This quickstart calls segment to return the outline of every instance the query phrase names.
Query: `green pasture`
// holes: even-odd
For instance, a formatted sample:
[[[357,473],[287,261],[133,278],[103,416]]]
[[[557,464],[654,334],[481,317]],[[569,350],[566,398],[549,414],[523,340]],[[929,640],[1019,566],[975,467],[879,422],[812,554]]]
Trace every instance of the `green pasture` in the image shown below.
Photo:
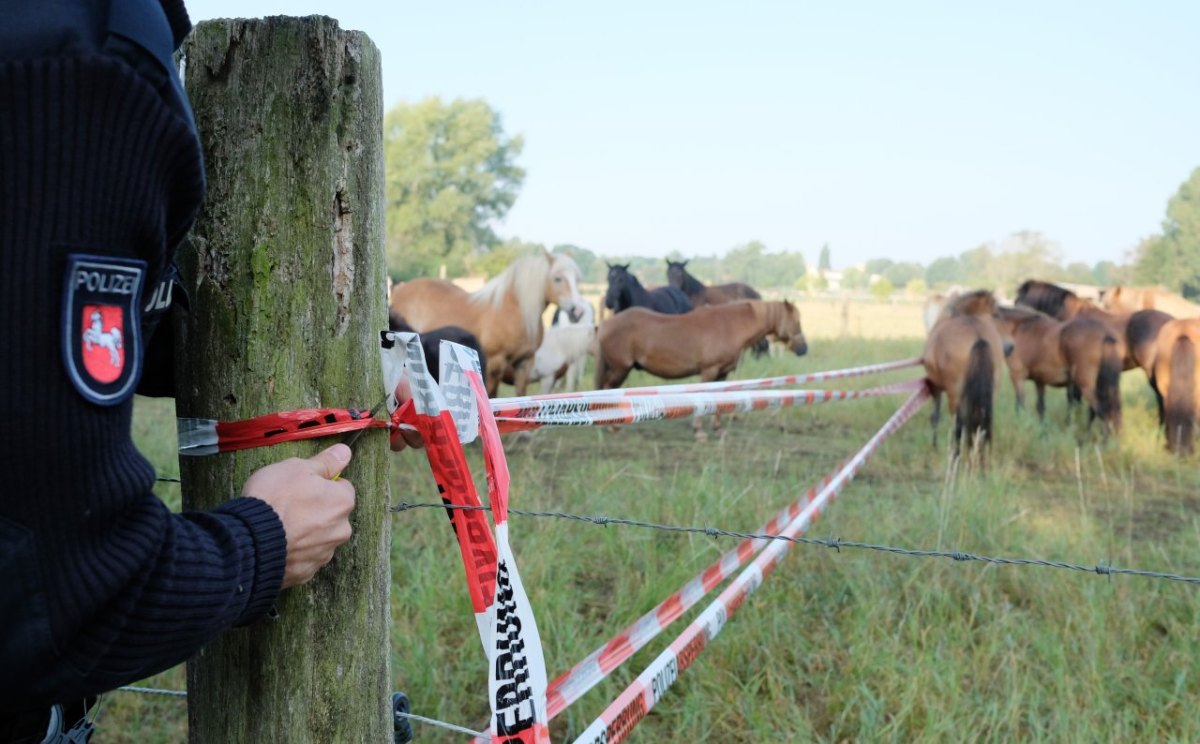
[[[1103,576],[1041,567],[1012,567],[797,545],[633,733],[631,741],[1199,741],[1200,587],[1133,576]],[[988,470],[948,473],[946,415],[940,449],[931,449],[927,407],[885,444],[815,525],[810,535],[898,546],[1129,567],[1200,576],[1200,501],[1196,463],[1169,457],[1155,431],[1151,398],[1141,371],[1124,375],[1125,430],[1112,442],[1065,427],[1065,396],[1053,390],[1044,427],[1029,412],[1017,415],[1007,380],[997,401],[997,432]],[[694,443],[690,421],[661,422],[620,428],[549,430],[506,439],[515,508],[625,517],[667,524],[753,530],[865,442],[902,401],[893,397],[739,416],[705,444]],[[736,540],[514,515],[511,530],[523,580],[535,610],[551,678],[605,642],[735,544]],[[392,663],[395,689],[407,691],[416,713],[477,729],[487,724],[486,666],[466,593],[461,562],[443,511],[422,508],[393,515]],[[914,356],[922,344],[916,337],[873,340],[838,336],[835,321],[827,338],[813,337],[809,356],[745,360],[739,378],[820,370]],[[174,699],[119,693],[109,696],[94,742],[175,742],[186,737],[186,705]],[[554,741],[568,741],[584,729],[698,612],[696,608],[552,724]],[[173,410],[157,401],[138,403],[137,440],[163,474],[175,474]],[[437,501],[424,456],[411,451],[394,456],[393,502]],[[859,387],[918,375],[916,368],[829,385]],[[464,741],[460,735],[414,723],[418,741]],[[181,689],[185,676],[179,668],[148,681],[147,685]],[[177,507],[178,487],[163,483],[162,496]],[[653,382],[636,374],[627,385]]]

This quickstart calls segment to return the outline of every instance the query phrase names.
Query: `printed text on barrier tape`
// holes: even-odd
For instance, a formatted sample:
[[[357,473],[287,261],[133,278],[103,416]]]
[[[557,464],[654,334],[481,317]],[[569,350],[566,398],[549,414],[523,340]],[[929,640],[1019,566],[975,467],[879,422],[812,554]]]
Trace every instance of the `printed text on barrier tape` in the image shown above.
[[[508,509],[510,476],[499,433],[491,413],[477,361],[468,357],[460,358],[462,348],[442,342],[441,359],[453,359],[465,370],[467,380],[474,391],[486,468],[489,498],[496,527],[496,542],[498,554],[496,596],[489,613],[492,635],[488,645],[489,667],[489,696],[492,713],[491,742],[520,742],[524,744],[546,744],[550,741],[546,705],[547,678],[541,640],[528,596],[523,587],[509,540]]]
[[[179,419],[180,454],[206,454],[232,451],[339,434],[375,427],[386,427],[388,423],[371,418],[369,409],[327,409],[304,409],[281,412],[233,422],[222,422],[205,419]]]
[[[672,644],[650,664],[626,690],[577,738],[576,742],[615,744],[623,740],[674,683],[748,597],[779,562],[792,544],[786,541],[777,541],[770,544]],[[928,397],[928,391],[917,390],[803,511],[782,531],[783,536],[793,537],[803,532],[859,469],[878,444],[912,416]]]

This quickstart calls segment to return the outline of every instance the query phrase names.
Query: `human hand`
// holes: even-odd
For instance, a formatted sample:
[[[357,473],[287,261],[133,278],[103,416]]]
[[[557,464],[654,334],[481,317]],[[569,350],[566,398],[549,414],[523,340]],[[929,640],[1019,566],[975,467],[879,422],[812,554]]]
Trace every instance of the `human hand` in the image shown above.
[[[335,549],[349,539],[352,533],[348,517],[355,505],[355,489],[346,479],[331,480],[345,469],[352,456],[351,449],[343,444],[336,444],[308,459],[291,458],[259,469],[250,476],[243,489],[243,495],[260,499],[272,506],[283,524],[287,541],[287,557],[282,589],[308,582],[318,570],[332,559]]]
[[[401,451],[407,447],[424,448],[424,443],[420,433],[406,424],[401,424],[391,432],[389,442],[391,451],[397,452]],[[412,408],[412,400],[410,384],[406,377],[400,381],[395,390],[397,402],[399,409]]]

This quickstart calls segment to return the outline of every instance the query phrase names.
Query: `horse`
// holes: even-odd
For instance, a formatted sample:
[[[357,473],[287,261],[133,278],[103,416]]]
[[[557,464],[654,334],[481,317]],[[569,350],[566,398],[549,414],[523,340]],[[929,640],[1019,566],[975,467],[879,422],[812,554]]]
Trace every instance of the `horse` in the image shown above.
[[[1035,384],[1037,396],[1036,408],[1039,419],[1044,421],[1045,409],[1045,390],[1046,386],[1065,387],[1070,383],[1070,366],[1061,349],[1060,336],[1063,322],[1044,313],[1024,307],[1001,307],[998,312],[999,321],[1002,331],[1013,341],[1013,350],[1006,358],[1018,410],[1024,407],[1024,382],[1031,379]]]
[[[392,290],[389,307],[402,315],[419,333],[447,325],[456,325],[476,335],[487,361],[487,391],[490,396],[496,396],[505,369],[511,366],[514,372],[514,385],[517,396],[526,394],[529,371],[543,334],[542,315],[548,304],[554,303],[576,320],[583,314],[586,301],[579,293],[578,284],[582,275],[574,261],[567,254],[543,252],[519,258],[477,291],[468,293],[447,280],[416,279],[398,284]]]
[[[479,357],[481,377],[486,379],[487,363],[478,339],[467,330],[457,326],[444,326],[419,334],[427,367],[434,378],[440,382],[440,341],[445,340],[473,349]],[[416,332],[396,311],[389,311],[389,329],[393,331],[406,332]]]
[[[1031,279],[1020,284],[1014,304],[1028,307],[1064,321],[1070,320],[1092,304],[1078,297],[1074,292],[1049,282]]]
[[[1165,422],[1168,449],[1178,454],[1192,453],[1195,424],[1198,415],[1197,404],[1200,400],[1196,370],[1196,349],[1200,341],[1200,319],[1190,318],[1172,320],[1163,325],[1157,338],[1157,349],[1154,362],[1154,377],[1164,398]]]
[[[1100,318],[1082,314],[1064,323],[1059,333],[1060,349],[1068,364],[1070,378],[1069,383],[1088,404],[1088,429],[1096,418],[1100,418],[1104,426],[1104,433],[1119,432],[1121,425],[1120,374],[1126,367],[1126,360],[1130,358],[1123,333],[1118,332]],[[1068,395],[1068,416],[1075,399]]]
[[[993,294],[984,290],[978,290],[961,296],[944,308],[940,317],[928,334],[922,356],[929,389],[935,403],[930,419],[935,448],[941,408],[941,394],[945,393],[949,407],[955,414],[953,457],[959,458],[964,432],[968,450],[972,450],[977,434],[986,447],[992,438],[994,396],[1004,364],[1005,342],[993,317],[997,308]]]
[[[564,313],[556,312],[551,326],[545,330],[543,340],[536,353],[529,381],[541,380],[543,393],[552,392],[559,381],[565,378],[565,390],[572,391],[579,389],[586,359],[596,332],[593,309],[590,302],[585,307],[585,313],[578,323],[569,322]]]
[[[733,282],[717,285],[705,285],[686,270],[687,261],[676,262],[666,258],[668,285],[679,289],[685,293],[694,307],[713,304],[721,304],[738,300],[762,300],[761,294],[747,284],[739,282]],[[764,338],[752,347],[755,357],[761,357],[769,351],[769,342]]]
[[[1200,316],[1200,307],[1181,296],[1162,287],[1130,287],[1118,285],[1105,290],[1101,296],[1100,306],[1112,312],[1133,312],[1152,309],[1162,311],[1176,318],[1188,318]]]
[[[595,386],[598,390],[620,387],[633,369],[641,369],[668,380],[699,374],[702,382],[721,381],[735,369],[742,351],[768,335],[787,345],[798,356],[806,354],[808,347],[802,330],[799,311],[792,303],[785,301],[744,300],[725,304],[704,306],[685,314],[663,314],[644,308],[631,308],[608,319],[599,328],[594,346],[596,354]],[[701,425],[698,417],[693,423],[698,438],[702,437]],[[714,415],[714,431],[719,430],[719,419]]]
[[[605,307],[618,314],[631,307],[644,307],[666,314],[676,314],[687,313],[693,309],[693,305],[684,292],[678,288],[669,286],[647,290],[633,274],[629,272],[629,264],[608,264],[608,286],[605,298]]]
[[[1163,395],[1156,381],[1154,368],[1158,346],[1158,336],[1163,326],[1174,318],[1170,315],[1157,309],[1147,309],[1132,313],[1126,327],[1126,340],[1128,353],[1145,373],[1149,384],[1155,396],[1158,414],[1158,421],[1160,428],[1164,426],[1165,418]]]
[[[121,357],[119,351],[123,345],[123,338],[119,327],[114,326],[107,332],[103,330],[102,314],[94,309],[90,316],[90,326],[83,333],[82,340],[87,351],[91,351],[94,344],[108,350],[111,365],[118,368],[121,363]]]

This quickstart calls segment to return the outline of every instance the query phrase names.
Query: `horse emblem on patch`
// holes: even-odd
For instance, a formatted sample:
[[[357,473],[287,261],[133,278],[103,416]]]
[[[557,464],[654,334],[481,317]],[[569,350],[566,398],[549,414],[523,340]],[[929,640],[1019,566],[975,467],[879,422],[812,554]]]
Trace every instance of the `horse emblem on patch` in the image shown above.
[[[64,283],[63,325],[62,336],[64,359],[68,375],[79,392],[88,400],[99,405],[114,405],[127,399],[135,389],[142,370],[142,357],[139,310],[146,265],[142,260],[73,254],[69,257]]]

